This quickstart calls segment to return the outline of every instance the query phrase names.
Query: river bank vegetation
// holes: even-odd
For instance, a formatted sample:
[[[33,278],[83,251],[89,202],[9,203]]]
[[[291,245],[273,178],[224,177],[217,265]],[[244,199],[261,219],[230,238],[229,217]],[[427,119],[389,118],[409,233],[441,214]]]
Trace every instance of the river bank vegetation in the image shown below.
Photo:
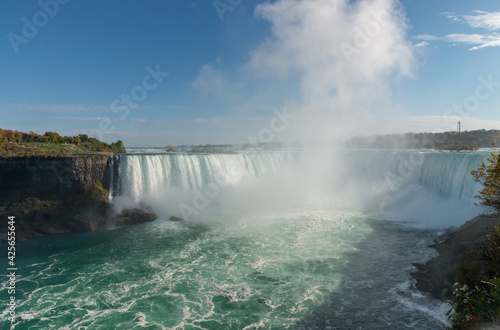
[[[462,132],[422,133],[416,133],[394,134],[370,136],[360,136],[354,137],[346,141],[345,145],[350,148],[367,148],[390,149],[430,149],[454,151],[471,151],[480,148],[486,148],[491,147],[492,143],[496,143],[500,142],[500,130],[483,130],[466,131]]]
[[[487,324],[487,326],[500,326],[500,221],[490,227],[489,232],[480,239],[472,251],[464,253],[465,260],[459,268],[460,274],[457,281],[453,287],[453,310],[449,313],[455,329],[461,329],[475,328],[480,324]],[[483,188],[476,197],[480,200],[480,204],[491,207],[497,218],[500,211],[500,153],[492,152],[487,164],[482,162],[477,170],[470,171],[476,181],[482,184]]]
[[[121,140],[110,144],[84,134],[80,134],[76,136],[62,136],[56,132],[46,132],[42,135],[32,132],[27,133],[0,128],[0,157],[31,157],[35,156],[50,157],[64,157],[74,154],[83,154],[99,152],[120,153],[127,152]]]

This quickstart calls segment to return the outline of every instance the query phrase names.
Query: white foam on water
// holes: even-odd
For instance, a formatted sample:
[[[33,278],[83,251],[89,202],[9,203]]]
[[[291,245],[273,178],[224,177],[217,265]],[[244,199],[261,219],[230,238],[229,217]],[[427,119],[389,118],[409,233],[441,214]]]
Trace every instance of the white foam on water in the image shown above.
[[[331,171],[339,174],[322,180],[323,171],[309,177],[298,153],[276,152],[258,154],[212,155],[129,155],[120,157],[121,195],[113,199],[113,203],[145,203],[160,208],[160,221],[101,234],[114,238],[99,244],[72,248],[27,263],[18,285],[34,287],[30,292],[26,292],[18,307],[18,328],[28,325],[43,328],[66,326],[70,315],[76,315],[68,327],[102,327],[119,322],[120,326],[155,326],[163,328],[203,328],[203,324],[226,325],[239,328],[292,327],[308,322],[307,315],[322,315],[311,324],[334,328],[339,326],[337,318],[343,320],[343,327],[368,326],[372,320],[386,326],[404,326],[416,328],[426,325],[446,325],[446,306],[414,289],[410,281],[411,264],[432,256],[432,250],[425,247],[438,233],[425,231],[427,215],[416,206],[437,207],[435,214],[444,209],[458,210],[457,201],[469,209],[476,186],[467,173],[484,155],[426,153],[420,162],[394,191],[388,186],[384,175],[388,170],[398,174],[400,164],[411,156],[411,152],[366,152],[342,154],[348,168],[341,168],[333,158]],[[180,203],[192,203],[193,192],[218,182],[225,186],[203,211],[199,223],[175,223],[167,220]],[[356,309],[356,304],[363,301],[364,297],[377,297],[378,303],[369,302],[365,309]],[[380,229],[376,224],[391,218],[395,226]],[[407,221],[424,224],[421,229],[400,224]],[[365,214],[380,215],[373,220]]]

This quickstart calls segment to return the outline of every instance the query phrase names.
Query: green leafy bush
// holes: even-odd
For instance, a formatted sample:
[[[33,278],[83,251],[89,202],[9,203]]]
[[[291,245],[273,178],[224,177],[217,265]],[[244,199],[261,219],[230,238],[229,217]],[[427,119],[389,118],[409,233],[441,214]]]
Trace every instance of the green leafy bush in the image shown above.
[[[479,166],[478,170],[474,170],[470,171],[471,175],[474,176],[475,180],[483,185],[483,189],[475,197],[481,200],[481,205],[493,207],[495,210],[500,211],[500,153],[491,152],[491,156],[488,160],[489,164],[482,162]]]
[[[454,308],[450,311],[453,327],[457,329],[465,329],[473,327],[478,323],[491,323],[498,326],[500,307],[500,278],[495,278],[492,282],[488,282],[489,288],[476,286],[475,288],[469,288],[466,284],[462,285],[455,283],[453,292],[454,296]]]
[[[467,262],[460,268],[461,272],[458,283],[455,283],[454,288],[453,310],[449,312],[454,328],[461,329],[466,329],[472,327],[476,322],[487,323],[498,323],[500,318],[500,224],[496,224],[485,237],[484,244],[480,245],[473,251],[467,254]]]
[[[94,201],[107,201],[108,195],[108,191],[102,187],[101,183],[99,182],[94,182],[86,187],[85,190],[85,195],[89,200]]]

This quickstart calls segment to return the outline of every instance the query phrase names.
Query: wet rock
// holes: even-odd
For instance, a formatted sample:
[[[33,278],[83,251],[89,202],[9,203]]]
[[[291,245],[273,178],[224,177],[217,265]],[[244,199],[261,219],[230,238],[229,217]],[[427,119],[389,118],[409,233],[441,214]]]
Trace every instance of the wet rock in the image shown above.
[[[58,227],[49,227],[45,228],[41,228],[40,231],[44,234],[50,235],[54,235],[70,233],[71,232],[67,229]]]
[[[490,227],[500,222],[500,218],[484,216],[479,216],[467,222],[459,228],[453,231],[445,233],[436,244],[431,245],[440,255],[424,264],[414,264],[419,270],[411,275],[417,280],[416,286],[419,290],[431,293],[434,297],[444,300],[452,297],[452,286],[457,281],[460,274],[459,266],[465,261],[464,252],[469,252],[484,239],[484,235],[488,233]]]
[[[154,221],[159,217],[154,213],[147,212],[141,209],[135,208],[133,209],[126,209],[121,211],[116,217],[116,225],[119,226],[135,224]]]
[[[97,229],[97,223],[91,219],[78,215],[75,218],[74,224],[75,231],[81,232],[94,231]]]

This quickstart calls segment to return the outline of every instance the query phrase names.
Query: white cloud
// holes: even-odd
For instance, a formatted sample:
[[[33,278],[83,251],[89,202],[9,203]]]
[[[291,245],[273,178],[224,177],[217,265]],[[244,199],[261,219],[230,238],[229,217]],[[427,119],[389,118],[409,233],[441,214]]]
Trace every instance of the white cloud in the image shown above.
[[[463,23],[474,29],[481,29],[486,30],[484,34],[469,34],[461,33],[451,34],[441,37],[427,34],[414,36],[415,38],[428,41],[432,41],[441,40],[450,43],[454,46],[458,44],[463,44],[476,45],[469,50],[476,50],[489,47],[496,47],[500,46],[500,33],[492,33],[492,31],[500,30],[500,12],[493,12],[475,11],[476,15],[457,15],[453,13],[444,13],[450,20]]]
[[[425,41],[423,41],[415,45],[413,46],[417,48],[424,47],[425,47],[429,45],[429,42]]]
[[[424,34],[420,35],[414,36],[414,38],[423,40],[427,40],[431,41],[435,40],[439,40],[442,38],[432,35],[427,34]]]
[[[476,44],[481,44],[487,41],[488,37],[483,35],[477,34],[450,34],[442,38],[443,39],[448,42],[453,43],[457,43]]]
[[[492,12],[476,11],[477,15],[465,15],[461,17],[470,26],[474,28],[480,28],[485,29],[491,31],[500,30],[500,12]]]
[[[292,113],[298,114],[297,120],[286,129],[287,133],[293,130],[296,139],[321,139],[343,134],[342,130],[357,126],[357,118],[375,117],[390,104],[390,84],[396,76],[411,76],[414,62],[413,46],[407,38],[406,17],[395,0],[362,0],[354,2],[342,0],[280,0],[261,4],[256,7],[256,16],[269,22],[271,27],[270,36],[251,51],[249,61],[232,76],[231,81],[236,80],[254,86],[271,94],[278,86],[290,86],[290,90],[297,91],[296,95],[282,95],[283,105],[287,105]],[[202,68],[193,85],[200,90],[208,90],[216,94],[225,93],[229,86],[224,74],[208,64]],[[276,99],[276,94],[270,97]]]
[[[478,46],[473,47],[469,50],[477,50],[482,48],[491,47],[496,47],[500,46],[500,36],[490,41],[484,43]]]
[[[266,77],[280,75],[286,80],[296,76],[301,93],[301,103],[291,107],[292,111],[299,114],[298,119],[293,128],[302,139],[334,139],[353,130],[360,129],[359,119],[377,120],[390,106],[390,82],[395,76],[404,75],[411,76],[413,65],[413,48],[406,35],[406,19],[403,12],[399,10],[398,2],[390,0],[368,0],[353,2],[338,0],[315,0],[303,1],[293,0],[283,1],[262,4],[257,7],[256,14],[271,23],[273,36],[255,50],[248,65],[250,70]]]
[[[214,96],[221,100],[232,99],[236,90],[242,85],[237,82],[231,81],[226,77],[225,73],[211,64],[203,65],[194,81],[192,83],[193,88],[205,94],[209,94]],[[217,65],[221,65],[223,62],[219,56],[216,60]]]
[[[285,75],[295,71],[300,73],[307,81],[309,77],[319,78],[333,85],[346,83],[347,77],[340,79],[336,74],[343,72],[349,72],[350,81],[373,80],[381,74],[385,76],[396,71],[409,74],[412,60],[411,52],[405,39],[405,21],[402,13],[396,10],[394,1],[384,0],[360,1],[356,4],[350,4],[340,0],[313,0],[308,1],[284,0],[273,3],[260,4],[256,10],[257,15],[267,20],[272,24],[273,38],[263,43],[253,52],[250,64],[253,68],[273,75],[277,73]],[[354,53],[343,51],[342,45],[354,47]]]
[[[475,50],[487,47],[493,47],[500,46],[500,34],[495,33],[490,35],[472,34],[451,34],[441,37],[434,36],[430,35],[419,35],[414,37],[421,40],[428,41],[442,40],[455,46],[458,44],[462,44],[477,45],[469,49],[471,50]]]

